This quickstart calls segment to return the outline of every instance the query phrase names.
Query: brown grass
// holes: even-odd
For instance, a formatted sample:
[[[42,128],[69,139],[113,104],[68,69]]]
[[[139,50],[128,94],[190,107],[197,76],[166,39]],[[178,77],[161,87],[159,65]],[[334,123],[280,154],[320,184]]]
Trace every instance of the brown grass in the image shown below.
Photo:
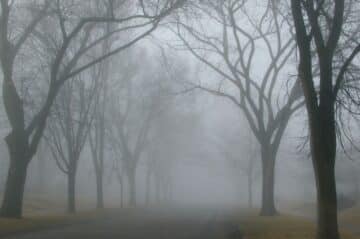
[[[339,222],[343,224],[346,224],[360,227],[360,205],[356,206],[358,207],[351,208],[346,210],[341,213],[340,212],[339,218]]]
[[[92,210],[94,211],[82,212],[75,214],[64,214],[44,216],[34,216],[26,217],[22,219],[10,219],[0,218],[0,236],[9,235],[9,234],[25,232],[35,231],[43,229],[76,223],[79,223],[85,221],[92,220],[92,219],[106,215],[106,210]]]
[[[282,215],[274,217],[263,217],[257,216],[257,214],[253,212],[247,213],[237,219],[240,226],[240,230],[244,233],[246,239],[311,239],[315,238],[316,225],[310,221],[299,217],[286,215]],[[347,232],[341,231],[342,239],[354,239],[358,238]]]

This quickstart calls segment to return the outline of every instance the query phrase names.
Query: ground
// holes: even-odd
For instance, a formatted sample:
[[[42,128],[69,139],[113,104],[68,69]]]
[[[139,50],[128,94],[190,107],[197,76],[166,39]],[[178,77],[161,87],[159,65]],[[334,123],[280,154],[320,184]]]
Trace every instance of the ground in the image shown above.
[[[117,209],[115,210],[108,210],[100,216],[81,221],[69,218],[74,223],[69,223],[65,225],[58,224],[58,226],[46,229],[31,231],[10,235],[3,238],[12,239],[46,239],[50,238],[55,239],[61,239],[65,238],[69,239],[76,238],[97,239],[104,238],[109,239],[113,238],[140,239],[146,238],[147,239],[166,239],[170,238],[175,239],[190,239],[194,238],[221,239],[226,238],[224,235],[224,222],[221,220],[217,220],[217,213],[212,210],[166,209],[129,209],[121,210]]]
[[[60,212],[53,212],[49,215],[39,212],[47,212],[44,207],[33,206],[32,211],[27,209],[27,214],[24,219],[16,220],[0,219],[0,237],[10,239],[41,239],[50,238],[54,239],[61,238],[105,238],[109,239],[114,238],[134,239],[169,238],[175,239],[179,238],[236,239],[301,239],[314,238],[316,226],[313,215],[296,213],[296,211],[282,211],[278,217],[259,217],[257,210],[224,209],[215,211],[213,207],[201,208],[197,207],[191,208],[164,209],[156,208],[151,209],[139,208],[112,209],[85,211],[72,215],[65,214]],[[339,222],[343,239],[360,239],[360,206],[339,213]],[[307,204],[306,208],[313,208]]]
[[[284,214],[281,214],[275,217],[261,217],[255,212],[240,212],[235,216],[234,216],[233,220],[238,222],[240,229],[246,237],[246,239],[314,239],[315,237],[316,224],[312,221],[306,218]],[[359,239],[360,237],[351,231],[346,228],[342,228],[341,231],[342,239]]]

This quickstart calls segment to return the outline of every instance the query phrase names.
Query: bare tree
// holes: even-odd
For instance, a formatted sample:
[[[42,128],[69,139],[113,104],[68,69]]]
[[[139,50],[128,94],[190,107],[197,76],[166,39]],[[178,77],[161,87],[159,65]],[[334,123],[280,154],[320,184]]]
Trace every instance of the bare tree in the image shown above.
[[[67,177],[68,183],[68,204],[67,208],[68,212],[73,213],[76,211],[75,200],[75,195],[76,177],[80,156],[88,137],[89,130],[91,125],[92,117],[92,109],[94,102],[94,95],[97,88],[96,80],[90,87],[86,87],[83,79],[75,79],[66,83],[60,93],[53,107],[54,114],[52,115],[50,123],[48,125],[49,133],[47,142],[58,167]]]
[[[253,193],[254,181],[260,176],[261,172],[259,166],[260,166],[257,162],[257,158],[260,157],[258,148],[255,143],[252,135],[250,129],[247,129],[245,134],[242,132],[243,128],[236,130],[232,126],[227,128],[222,127],[219,133],[219,138],[215,140],[215,144],[217,147],[221,155],[225,160],[226,165],[228,168],[232,180],[235,180],[237,189],[242,193],[241,188],[243,184],[242,177],[245,175],[247,183],[248,207],[251,208],[253,207]]]
[[[116,139],[116,135],[113,131],[113,124],[116,124],[115,120],[111,118],[112,119],[106,119],[106,137],[108,140],[109,147],[111,158],[112,156],[112,164],[110,174],[111,177],[115,176],[115,177],[119,184],[120,188],[120,206],[122,209],[125,203],[124,201],[125,175],[125,168],[123,165],[123,160],[121,159],[122,155],[122,151],[120,147],[119,146],[119,142],[117,138]],[[110,104],[110,108],[111,110],[111,106]],[[109,114],[112,115],[114,114]]]
[[[146,187],[146,204],[150,203],[151,195],[151,182],[153,182],[156,203],[170,203],[172,199],[173,193],[173,174],[172,176],[174,166],[176,161],[176,157],[171,153],[174,151],[171,151],[172,145],[168,143],[166,148],[164,148],[164,142],[163,144],[150,145],[151,149],[147,151],[148,158],[147,159],[147,164]],[[166,142],[171,142],[170,140]]]
[[[156,91],[155,95],[146,96],[146,86],[137,84],[128,79],[123,90],[125,91],[123,97],[117,88],[116,93],[118,96],[111,100],[116,103],[112,105],[113,119],[113,132],[117,134],[111,139],[117,143],[121,151],[121,156],[119,156],[125,169],[129,185],[130,195],[130,206],[136,206],[136,168],[146,145],[147,145],[149,132],[152,123],[157,113],[157,109],[160,104],[159,98],[160,96]],[[142,90],[145,95],[138,95]],[[136,88],[138,93],[134,93]]]
[[[276,157],[282,137],[292,114],[302,106],[301,97],[301,90],[297,80],[291,81],[291,76],[287,75],[286,67],[294,54],[295,47],[293,35],[291,33],[292,26],[283,14],[282,9],[278,9],[271,1],[266,1],[264,8],[250,1],[237,0],[239,1],[209,1],[205,3],[194,5],[198,11],[195,23],[180,19],[177,23],[177,29],[176,33],[189,51],[201,62],[210,68],[218,75],[214,78],[219,78],[218,83],[192,83],[194,87],[208,92],[214,95],[226,98],[236,105],[245,116],[250,127],[261,148],[262,174],[262,202],[261,215],[269,216],[277,214],[274,198],[274,188],[275,182],[274,172]],[[204,26],[204,21],[207,25],[213,23],[214,27],[210,29]],[[282,85],[280,78],[285,78]]]
[[[298,72],[305,98],[309,124],[311,152],[315,175],[317,190],[317,206],[318,220],[317,239],[339,239],[337,216],[337,198],[335,176],[335,161],[337,144],[336,135],[335,107],[341,88],[352,80],[347,74],[350,67],[354,63],[354,59],[360,51],[360,44],[353,40],[358,38],[358,24],[350,20],[357,17],[359,6],[355,2],[342,0],[330,1],[303,1],[291,0],[292,15],[296,31],[296,38],[299,55],[299,63]],[[345,41],[348,46],[345,51],[341,46]],[[336,60],[340,53],[343,57],[340,63]],[[314,64],[318,69],[319,74],[314,74]]]
[[[94,108],[95,114],[93,122],[92,128],[89,135],[89,139],[92,156],[92,160],[94,167],[95,174],[96,180],[96,191],[97,199],[96,208],[104,208],[103,187],[103,180],[105,167],[104,163],[105,157],[105,147],[106,141],[105,143],[106,138],[105,131],[106,126],[105,123],[105,114],[107,98],[107,86],[105,81],[104,83],[103,89],[100,89],[100,94],[98,93]]]
[[[35,6],[24,10],[24,5],[30,4],[26,1],[17,1],[1,0],[0,32],[0,59],[3,72],[3,99],[11,130],[6,139],[10,156],[10,165],[1,213],[4,217],[22,217],[22,202],[28,164],[35,153],[46,126],[46,122],[52,105],[62,85],[68,80],[107,58],[129,47],[154,31],[161,21],[171,12],[183,4],[184,0],[148,1],[139,0],[136,4],[132,1],[77,1],[73,2],[63,1],[44,1],[40,4],[34,1]],[[12,73],[20,70],[16,58],[28,39],[34,36],[46,47],[47,57],[48,73],[47,77],[49,84],[45,98],[40,104],[39,110],[31,116],[29,116],[23,100],[16,85],[18,77]],[[118,45],[104,55],[98,55],[88,61],[84,61],[83,56],[104,40],[111,35],[116,35],[130,30],[137,30],[131,39]],[[104,33],[95,26],[105,22],[110,22],[116,25],[116,30],[110,33]],[[94,4],[104,4],[114,9],[109,17],[106,11],[92,11]],[[13,29],[11,24],[15,24],[20,14],[26,17],[24,29]],[[115,3],[120,4],[123,10],[120,17],[114,7]],[[41,32],[37,30],[39,23],[43,24]],[[83,7],[75,7],[78,3]],[[73,54],[69,54],[70,48]],[[42,20],[46,17],[46,22]]]
[[[92,127],[89,135],[89,139],[96,180],[96,191],[97,199],[96,208],[104,208],[104,203],[103,180],[105,167],[104,164],[105,156],[106,132],[106,124],[105,115],[107,112],[108,93],[109,81],[109,77],[111,64],[110,59],[106,59],[100,64],[96,67],[94,67],[94,71],[92,75],[95,79],[94,80],[101,83],[99,88],[96,93],[96,96],[94,108],[94,118]],[[109,52],[115,40],[114,38],[107,38],[100,47],[100,51],[104,54]],[[105,27],[107,33],[110,33],[112,29],[112,25],[108,23]],[[112,9],[108,9],[109,13]]]

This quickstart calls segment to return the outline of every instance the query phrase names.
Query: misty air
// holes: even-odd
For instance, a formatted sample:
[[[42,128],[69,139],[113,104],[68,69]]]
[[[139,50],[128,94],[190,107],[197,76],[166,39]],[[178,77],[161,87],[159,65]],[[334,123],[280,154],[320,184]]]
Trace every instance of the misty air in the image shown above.
[[[180,239],[360,239],[360,1],[353,0],[85,0],[0,0],[0,238],[11,239],[153,239],[167,238]]]

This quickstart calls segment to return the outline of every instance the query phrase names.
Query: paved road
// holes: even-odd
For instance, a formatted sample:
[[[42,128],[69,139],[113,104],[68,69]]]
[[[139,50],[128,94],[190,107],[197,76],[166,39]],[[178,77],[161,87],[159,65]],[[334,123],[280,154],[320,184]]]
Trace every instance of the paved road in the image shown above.
[[[89,239],[110,239],[114,238],[129,239],[209,239],[231,238],[223,235],[229,228],[219,214],[213,211],[205,210],[175,210],[143,210],[115,211],[110,213],[104,217],[91,221],[42,231],[34,232],[23,235],[18,235],[5,238],[9,239],[76,239],[84,238]]]

